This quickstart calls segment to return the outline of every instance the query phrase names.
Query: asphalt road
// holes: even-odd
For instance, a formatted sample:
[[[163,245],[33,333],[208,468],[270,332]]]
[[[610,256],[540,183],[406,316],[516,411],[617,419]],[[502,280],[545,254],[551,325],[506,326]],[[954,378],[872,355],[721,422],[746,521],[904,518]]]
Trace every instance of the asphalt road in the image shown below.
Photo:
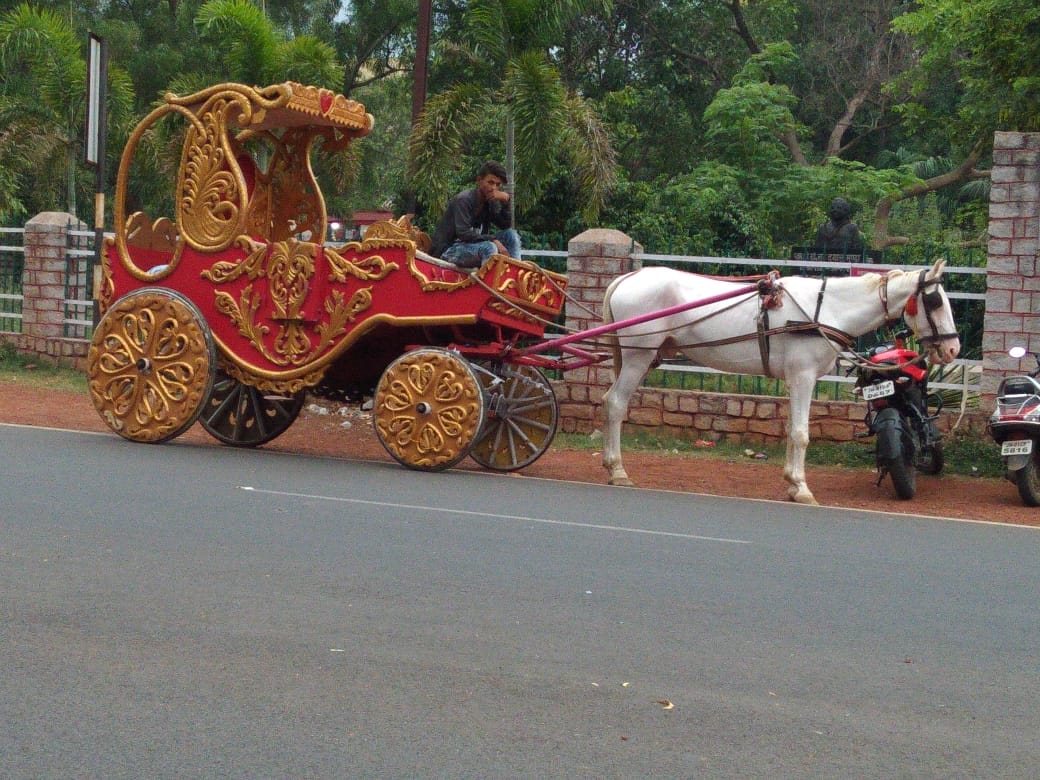
[[[1040,662],[1038,530],[458,472],[428,475],[389,465],[180,444],[139,445],[105,435],[0,426],[0,778],[337,778],[1036,777],[1040,769]]]

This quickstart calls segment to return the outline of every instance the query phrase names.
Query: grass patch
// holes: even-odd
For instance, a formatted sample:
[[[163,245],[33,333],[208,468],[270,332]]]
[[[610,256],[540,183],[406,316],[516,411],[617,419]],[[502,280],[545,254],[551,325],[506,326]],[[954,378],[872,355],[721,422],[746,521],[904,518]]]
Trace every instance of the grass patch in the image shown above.
[[[784,444],[759,445],[719,442],[710,447],[698,446],[693,442],[684,439],[661,437],[645,433],[622,435],[622,450],[693,455],[732,462],[749,459],[748,451],[765,454],[767,462],[783,465],[786,448]],[[976,437],[962,431],[956,431],[943,439],[945,461],[944,474],[996,478],[1004,477],[1005,468],[997,446],[991,439]],[[806,465],[835,466],[872,471],[876,468],[873,439],[840,443],[814,441],[810,443],[806,456]],[[597,451],[602,449],[602,438],[579,434],[559,433],[553,445],[569,449]]]
[[[41,388],[87,392],[87,380],[84,373],[64,364],[35,356],[27,355],[17,352],[11,343],[0,339],[0,382],[16,383],[28,389]]]

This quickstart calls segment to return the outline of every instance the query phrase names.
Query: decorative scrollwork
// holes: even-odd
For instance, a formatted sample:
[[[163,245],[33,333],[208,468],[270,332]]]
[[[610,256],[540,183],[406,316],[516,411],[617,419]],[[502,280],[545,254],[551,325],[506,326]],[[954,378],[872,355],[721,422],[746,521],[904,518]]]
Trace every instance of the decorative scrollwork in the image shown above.
[[[389,261],[379,255],[367,255],[351,261],[330,248],[325,247],[325,256],[330,266],[330,281],[345,282],[350,276],[363,281],[376,281],[381,280],[394,271],[398,270],[399,266],[395,262]]]
[[[301,312],[309,288],[308,283],[315,271],[315,257],[319,247],[315,244],[299,242],[289,243],[277,241],[271,248],[266,271],[274,310],[271,319],[282,320],[300,320]]]
[[[223,362],[222,367],[227,374],[240,382],[254,387],[263,392],[291,395],[308,388],[316,386],[324,376],[324,366],[305,375],[288,379],[277,377],[271,377],[260,375],[251,367],[246,369],[236,364],[229,362]]]
[[[177,192],[177,221],[186,239],[200,251],[218,251],[229,246],[234,237],[241,233],[240,217],[246,205],[246,196],[228,161],[233,157],[227,137],[227,113],[232,106],[242,106],[242,99],[234,100],[230,97],[219,97],[198,119],[201,129],[191,125],[184,143]]]
[[[265,274],[265,262],[268,245],[254,241],[247,236],[242,235],[236,239],[236,245],[249,253],[246,257],[237,262],[225,261],[218,261],[209,268],[200,272],[202,277],[217,284],[221,284],[233,281],[244,274],[250,279],[253,280]]]
[[[239,303],[227,292],[219,291],[215,292],[215,306],[217,311],[231,319],[238,329],[239,333],[263,350],[263,339],[269,329],[266,325],[256,323],[256,314],[260,304],[259,296],[254,297],[252,286],[242,289]]]
[[[328,315],[328,320],[320,324],[317,329],[321,340],[314,351],[319,354],[332,344],[335,340],[346,333],[346,325],[356,319],[357,315],[369,308],[372,303],[372,297],[371,288],[364,288],[354,292],[349,302],[344,303],[343,293],[335,289],[325,302],[325,310]]]

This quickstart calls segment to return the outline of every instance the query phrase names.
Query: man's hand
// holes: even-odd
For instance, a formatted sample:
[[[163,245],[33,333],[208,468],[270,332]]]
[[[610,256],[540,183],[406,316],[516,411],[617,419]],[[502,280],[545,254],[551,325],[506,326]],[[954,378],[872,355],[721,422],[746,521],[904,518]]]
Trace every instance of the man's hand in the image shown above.
[[[494,191],[489,197],[490,199],[506,203],[510,201],[510,195],[507,191],[499,189]]]

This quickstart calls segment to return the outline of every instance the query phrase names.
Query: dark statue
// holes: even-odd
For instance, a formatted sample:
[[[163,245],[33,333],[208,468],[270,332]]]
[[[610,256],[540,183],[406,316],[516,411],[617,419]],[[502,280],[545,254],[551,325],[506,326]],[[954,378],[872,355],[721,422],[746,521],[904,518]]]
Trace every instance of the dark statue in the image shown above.
[[[852,207],[844,198],[834,198],[831,203],[828,212],[829,220],[818,229],[813,249],[830,254],[862,254],[864,246],[863,240],[857,225],[851,221]]]

